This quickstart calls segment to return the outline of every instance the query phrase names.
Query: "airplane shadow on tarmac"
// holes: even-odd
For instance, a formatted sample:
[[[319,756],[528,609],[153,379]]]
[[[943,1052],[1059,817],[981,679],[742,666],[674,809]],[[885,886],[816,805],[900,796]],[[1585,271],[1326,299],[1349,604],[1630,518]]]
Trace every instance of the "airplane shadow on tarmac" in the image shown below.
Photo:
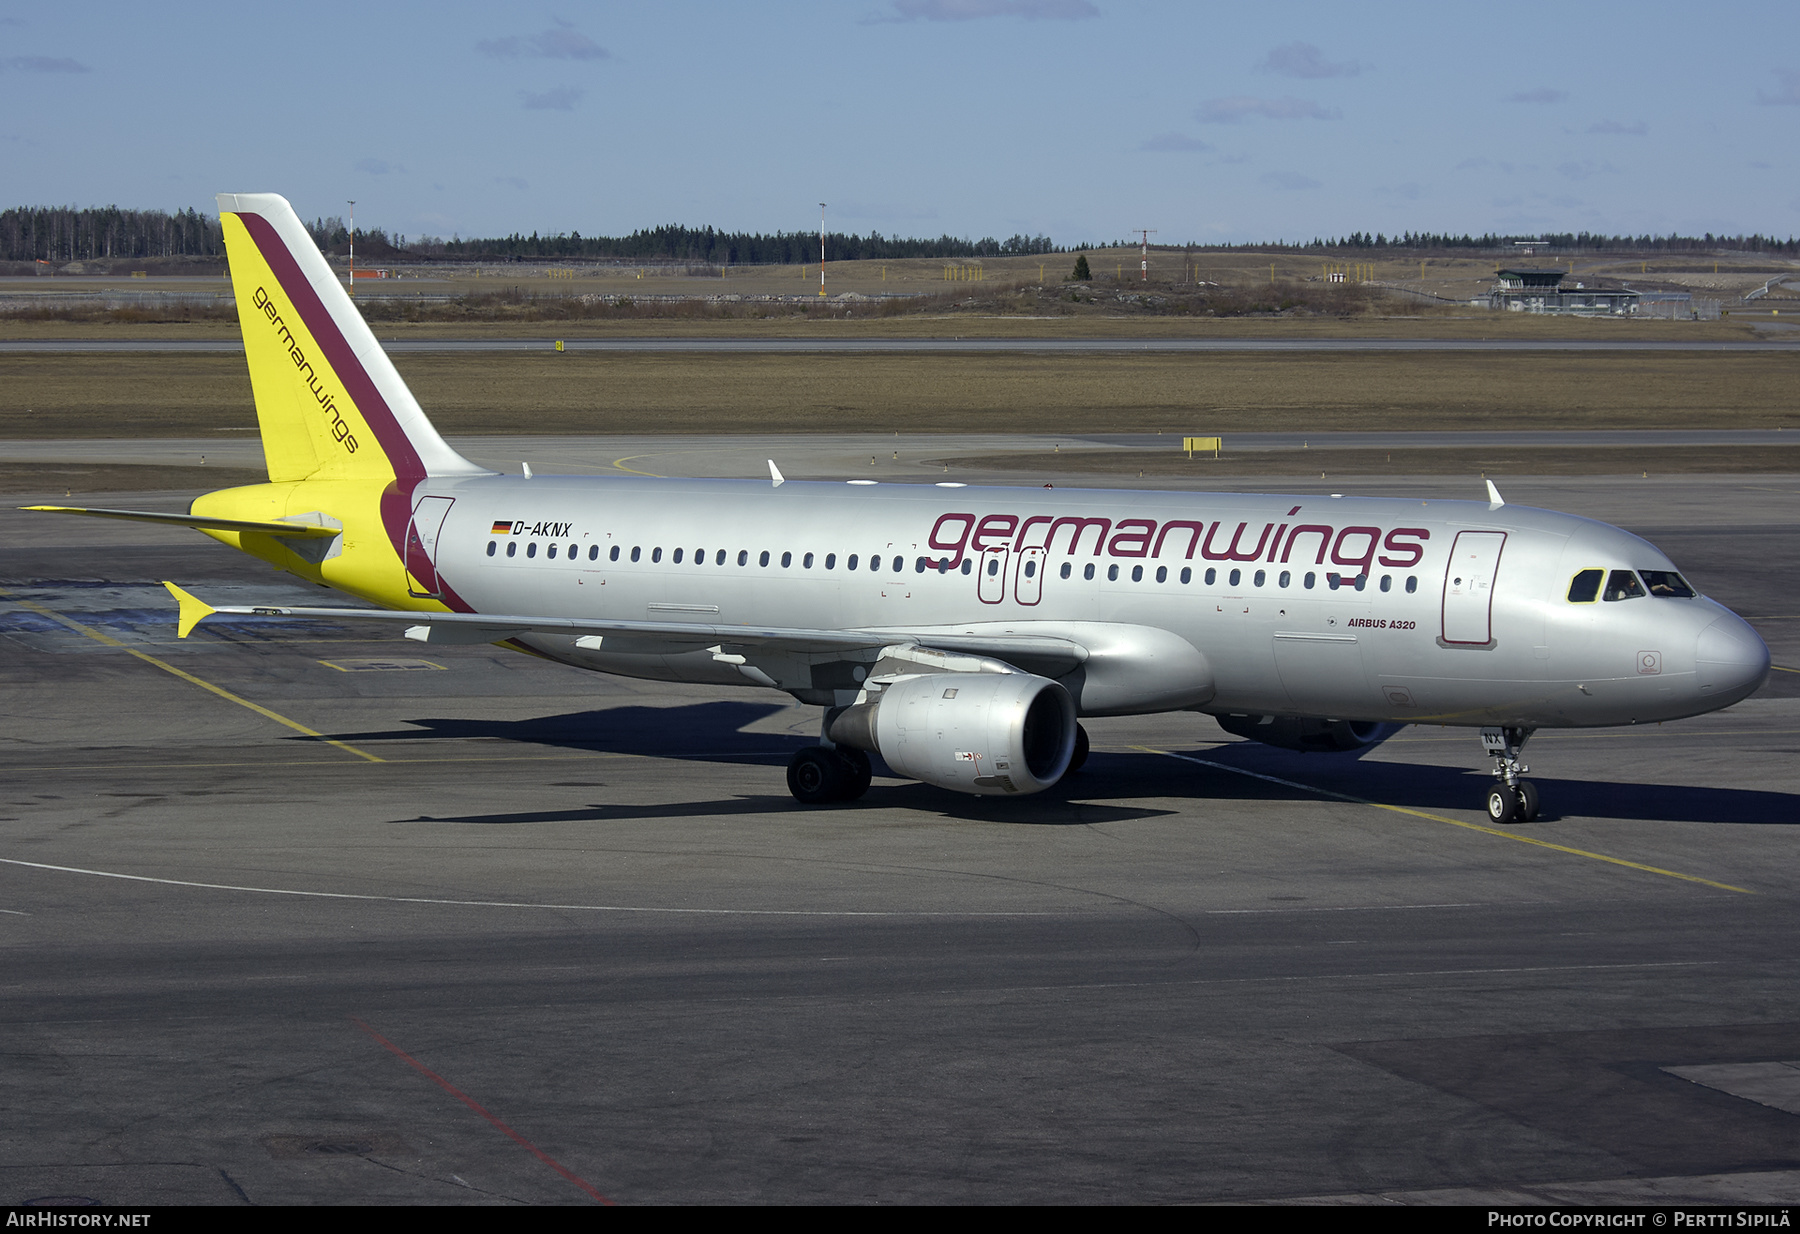
[[[1082,825],[1168,815],[1170,800],[1203,812],[1206,801],[1319,801],[1314,793],[1153,754],[1096,750],[1086,767],[1044,793],[1022,798],[970,797],[914,782],[878,782],[861,801],[823,808],[828,811],[875,807],[906,809],[956,819],[1045,826]],[[385,741],[492,740],[524,745],[740,765],[774,771],[811,738],[795,734],[743,731],[786,707],[769,703],[721,701],[665,708],[633,706],[513,720],[416,718],[404,729],[332,735],[362,747]],[[1477,813],[1491,777],[1484,767],[1457,768],[1325,754],[1302,755],[1237,740],[1197,750],[1197,758],[1386,804],[1424,810]],[[1544,809],[1537,826],[1572,817],[1713,824],[1791,825],[1800,818],[1800,795],[1748,789],[1538,778]],[[556,809],[417,820],[489,824],[745,815],[806,809],[782,794],[754,793],[701,801],[635,806],[588,803]],[[1157,808],[1111,803],[1158,798]]]

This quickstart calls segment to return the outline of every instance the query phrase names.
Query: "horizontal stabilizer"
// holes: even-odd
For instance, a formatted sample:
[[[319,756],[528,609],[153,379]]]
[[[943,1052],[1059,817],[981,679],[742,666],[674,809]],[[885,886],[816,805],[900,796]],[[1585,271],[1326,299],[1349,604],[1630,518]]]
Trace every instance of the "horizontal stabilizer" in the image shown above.
[[[29,506],[20,509],[37,512],[48,512],[185,526],[199,529],[259,533],[284,538],[332,538],[341,534],[341,528],[284,521],[239,520],[179,514],[103,509],[48,506]]]

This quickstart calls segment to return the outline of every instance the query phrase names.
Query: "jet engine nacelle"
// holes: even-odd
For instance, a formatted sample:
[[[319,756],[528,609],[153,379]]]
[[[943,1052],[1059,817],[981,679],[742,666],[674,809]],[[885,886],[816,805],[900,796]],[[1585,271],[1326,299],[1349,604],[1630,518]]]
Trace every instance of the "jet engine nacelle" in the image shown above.
[[[1393,735],[1402,725],[1377,722],[1360,722],[1306,717],[1235,714],[1214,716],[1220,726],[1235,735],[1282,748],[1306,752],[1345,752],[1373,746]]]
[[[895,773],[944,788],[980,795],[1035,794],[1057,782],[1069,767],[1077,734],[1075,707],[1067,690],[1055,681],[1027,673],[939,673],[902,678],[889,683],[876,700],[848,708],[834,720],[828,733],[831,741],[878,753]]]

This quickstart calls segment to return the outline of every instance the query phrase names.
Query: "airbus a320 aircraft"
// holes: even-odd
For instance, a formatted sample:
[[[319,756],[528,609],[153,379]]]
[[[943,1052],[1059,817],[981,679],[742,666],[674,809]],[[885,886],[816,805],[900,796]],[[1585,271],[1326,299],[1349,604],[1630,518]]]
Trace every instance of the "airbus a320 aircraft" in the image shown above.
[[[1478,728],[1496,771],[1485,809],[1496,823],[1534,819],[1540,802],[1519,753],[1536,728],[1625,725],[1691,716],[1727,706],[1753,693],[1769,672],[1768,648],[1744,620],[1696,593],[1656,547],[1609,524],[1504,503],[1490,483],[1488,502],[796,482],[714,481],[496,474],[459,457],[429,423],[285,198],[243,193],[218,197],[270,482],[205,494],[184,515],[33,507],[186,525],[296,575],[384,607],[380,610],[266,605],[214,609],[173,585],[182,637],[211,612],[390,623],[421,643],[498,643],[590,670],[650,679],[770,688],[824,709],[820,743],[794,755],[787,782],[800,802],[819,804],[861,796],[877,752],[894,773],[967,794],[1029,794],[1049,788],[1087,756],[1081,717],[1189,710],[1211,714],[1229,732],[1293,750],[1357,750],[1412,722]]]

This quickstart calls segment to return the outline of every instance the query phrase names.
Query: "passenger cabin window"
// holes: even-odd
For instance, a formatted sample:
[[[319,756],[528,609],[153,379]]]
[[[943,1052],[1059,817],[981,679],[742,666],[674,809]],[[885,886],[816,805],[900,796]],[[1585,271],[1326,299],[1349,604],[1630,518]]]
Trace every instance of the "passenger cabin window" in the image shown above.
[[[1180,582],[1185,585],[1191,583],[1192,573],[1191,568],[1185,567],[1181,570],[1180,577]]]
[[[792,552],[783,552],[780,561],[781,567],[785,569],[791,567],[792,563]]]
[[[533,558],[536,556],[537,546],[535,542],[531,542],[527,544],[526,557]]]
[[[494,556],[496,552],[496,542],[491,540],[487,544],[486,551],[486,555],[490,556]]]
[[[510,541],[506,547],[506,556],[510,558],[516,555],[518,545],[516,541]]]
[[[1612,570],[1610,574],[1602,598],[1608,602],[1644,597],[1646,592],[1634,573],[1628,570]]]
[[[1072,573],[1072,567],[1071,563],[1065,562],[1060,567],[1060,578],[1065,579],[1070,578]]]
[[[1084,566],[1083,576],[1084,580],[1092,580],[1095,576],[1095,567],[1091,562]]]
[[[641,551],[641,547],[635,545],[630,552],[630,559],[633,563],[640,561]]]
[[[1696,593],[1679,574],[1672,571],[1646,571],[1639,572],[1651,596],[1666,598],[1694,598]]]
[[[656,547],[652,549],[651,558],[652,563],[660,563],[662,556],[662,551],[661,547]]]
[[[1605,571],[1598,569],[1588,569],[1579,572],[1573,576],[1567,595],[1568,603],[1591,603],[1597,600]]]
[[[737,557],[737,564],[742,567],[747,565],[749,555],[747,550],[740,550]]]
[[[595,562],[599,557],[599,545],[596,544],[589,547],[588,559]],[[616,548],[613,551],[616,558],[617,550]]]
[[[619,560],[620,554],[620,546],[615,545],[611,547],[609,554],[609,560],[615,562]]]
[[[1417,580],[1416,576],[1409,576],[1406,582],[1405,591],[1409,594],[1415,593],[1417,589]]]

